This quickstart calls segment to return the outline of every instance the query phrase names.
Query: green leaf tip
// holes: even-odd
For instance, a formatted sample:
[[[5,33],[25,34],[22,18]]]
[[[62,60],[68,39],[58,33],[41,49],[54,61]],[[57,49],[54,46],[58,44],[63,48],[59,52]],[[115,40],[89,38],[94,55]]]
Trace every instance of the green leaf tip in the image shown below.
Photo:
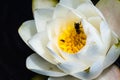
[[[115,44],[116,47],[120,47],[120,39],[118,39],[118,43]]]

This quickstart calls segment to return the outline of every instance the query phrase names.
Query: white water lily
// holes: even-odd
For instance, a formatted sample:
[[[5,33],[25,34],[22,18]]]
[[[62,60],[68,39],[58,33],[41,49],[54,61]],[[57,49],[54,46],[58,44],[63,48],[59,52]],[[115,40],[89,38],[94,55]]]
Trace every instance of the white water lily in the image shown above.
[[[56,4],[55,0],[44,0],[43,3],[45,5],[39,5],[42,4],[42,0],[33,0],[33,6],[34,20],[27,21],[23,23],[19,29],[19,33],[21,37],[24,41],[30,48],[36,52],[28,57],[26,63],[27,68],[39,74],[45,75],[50,77],[48,80],[61,80],[68,77],[69,79],[74,80],[80,79],[85,80],[91,80],[97,78],[103,71],[105,69],[115,62],[114,61],[119,57],[120,53],[120,42],[117,35],[113,34],[113,32],[109,27],[104,17],[100,11],[94,6],[90,0],[61,0]],[[57,77],[55,79],[51,77]],[[63,78],[59,78],[59,77],[63,77]]]

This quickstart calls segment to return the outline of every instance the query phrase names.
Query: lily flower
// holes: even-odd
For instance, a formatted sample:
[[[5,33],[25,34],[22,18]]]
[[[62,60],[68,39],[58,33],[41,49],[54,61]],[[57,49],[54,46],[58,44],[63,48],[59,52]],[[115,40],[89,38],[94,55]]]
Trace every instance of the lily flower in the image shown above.
[[[23,23],[19,29],[19,33],[24,42],[35,52],[27,58],[26,63],[27,68],[36,73],[48,76],[50,76],[51,77],[47,80],[64,80],[62,79],[76,80],[80,79],[85,80],[91,80],[96,78],[107,68],[114,63],[119,56],[120,54],[120,41],[118,35],[110,28],[108,23],[107,23],[106,19],[97,7],[89,0],[60,0],[57,4],[57,1],[53,0],[33,0],[33,8],[34,20],[30,20]]]

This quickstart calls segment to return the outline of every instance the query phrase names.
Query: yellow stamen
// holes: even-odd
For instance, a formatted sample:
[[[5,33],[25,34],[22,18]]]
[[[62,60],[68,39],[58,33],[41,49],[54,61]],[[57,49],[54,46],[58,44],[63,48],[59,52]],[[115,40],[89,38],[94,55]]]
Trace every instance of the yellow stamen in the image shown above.
[[[86,38],[87,38],[82,25],[81,23],[74,23],[74,25],[70,26],[67,27],[66,30],[65,30],[59,35],[58,40],[59,47],[65,52],[72,54],[73,54],[77,53],[80,49],[84,47],[86,43]]]

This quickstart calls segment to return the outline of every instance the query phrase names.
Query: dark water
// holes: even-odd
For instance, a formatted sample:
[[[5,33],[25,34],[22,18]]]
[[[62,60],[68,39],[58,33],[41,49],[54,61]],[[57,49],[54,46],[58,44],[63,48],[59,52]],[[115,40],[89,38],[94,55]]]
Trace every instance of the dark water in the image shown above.
[[[29,80],[36,74],[32,72],[27,69],[26,68],[25,63],[27,56],[34,52],[28,47],[26,45],[21,39],[18,34],[18,29],[19,27],[24,21],[33,19],[31,6],[32,2],[31,0],[2,0],[2,2],[0,2],[0,25],[1,23],[0,28],[0,52],[0,80]],[[115,64],[119,65],[120,58],[115,62]],[[94,3],[94,4],[99,0],[92,0]]]

